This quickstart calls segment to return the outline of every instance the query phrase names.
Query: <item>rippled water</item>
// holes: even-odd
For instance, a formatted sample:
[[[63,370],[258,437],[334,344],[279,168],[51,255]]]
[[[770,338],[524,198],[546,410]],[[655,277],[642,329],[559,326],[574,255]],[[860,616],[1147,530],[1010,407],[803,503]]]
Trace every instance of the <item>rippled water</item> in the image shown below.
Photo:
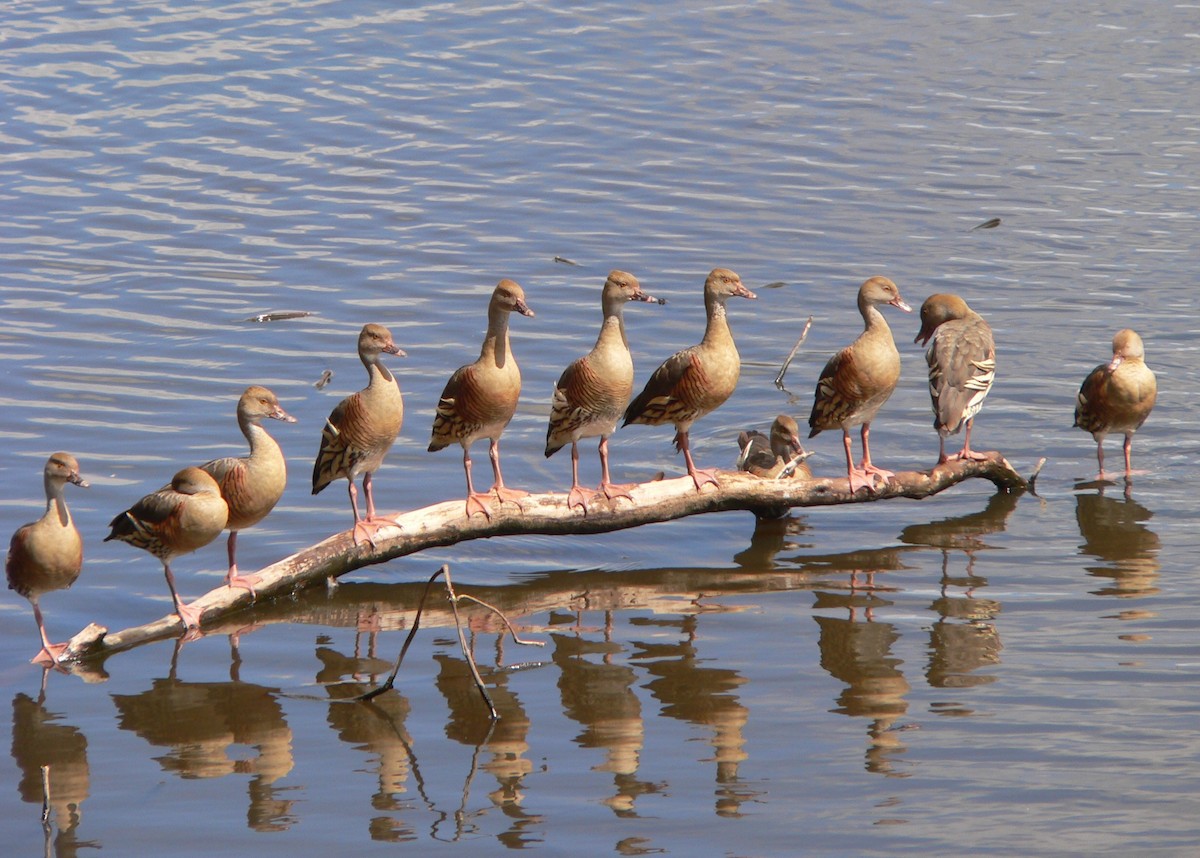
[[[180,650],[156,644],[110,659],[90,683],[27,666],[36,642],[27,604],[12,594],[0,604],[0,687],[13,701],[12,758],[0,763],[0,831],[14,854],[99,848],[120,854],[384,854],[395,840],[459,852],[529,847],[557,854],[1185,854],[1199,842],[1193,565],[1196,404],[1194,257],[1200,117],[1195,6],[1129,3],[1102,11],[1037,3],[808,8],[795,4],[426,4],[286,2],[150,5],[9,3],[0,33],[0,433],[0,508],[10,531],[39,512],[41,464],[53,449],[76,453],[92,488],[69,495],[87,544],[84,577],[43,603],[56,640],[95,620],[118,630],[162,615],[168,602],[156,560],[103,538],[109,518],[184,465],[240,450],[233,403],[247,383],[267,384],[301,422],[274,427],[294,479],[276,513],[239,540],[242,567],[262,566],[347,524],[345,492],[309,496],[307,479],[324,415],[362,380],[353,340],[365,320],[388,323],[408,358],[392,360],[406,395],[406,427],[375,484],[383,509],[410,509],[461,495],[458,453],[424,452],[435,401],[448,373],[477,353],[488,292],[502,276],[521,282],[538,316],[512,322],[525,396],[501,446],[510,485],[566,489],[570,461],[541,456],[551,383],[594,340],[603,275],[620,266],[670,304],[626,313],[639,376],[700,335],[702,278],[716,264],[735,269],[760,298],[730,308],[744,369],[738,393],[691,433],[700,464],[731,465],[737,431],[786,410],[805,417],[818,367],[859,328],[852,295],[866,275],[888,273],[914,306],[932,291],[959,291],[993,323],[1000,348],[999,380],[973,436],[1027,473],[1046,455],[1038,496],[1007,497],[967,484],[931,500],[801,512],[778,524],[725,513],[597,537],[493,539],[414,556],[350,576],[339,589],[266,606]],[[1070,424],[1073,392],[1123,326],[1140,330],[1160,383],[1159,405],[1136,441],[1133,485],[1094,485],[1094,444]],[[490,734],[447,616],[435,617],[408,654],[397,693],[369,708],[338,702],[388,672],[429,573],[448,561],[460,587],[505,608],[545,649],[519,649],[478,616],[471,637],[503,719]],[[890,315],[905,362],[901,385],[872,428],[874,458],[893,469],[928,468],[936,454],[914,318]],[[630,426],[611,442],[617,479],[681,472],[666,430]],[[175,564],[187,599],[220,582],[225,551],[217,544]],[[770,382],[809,314],[816,321],[781,394]],[[818,473],[839,471],[839,440],[828,432],[812,441]],[[51,829],[39,826],[42,764],[51,765]],[[267,311],[313,313],[273,324],[244,321]]]

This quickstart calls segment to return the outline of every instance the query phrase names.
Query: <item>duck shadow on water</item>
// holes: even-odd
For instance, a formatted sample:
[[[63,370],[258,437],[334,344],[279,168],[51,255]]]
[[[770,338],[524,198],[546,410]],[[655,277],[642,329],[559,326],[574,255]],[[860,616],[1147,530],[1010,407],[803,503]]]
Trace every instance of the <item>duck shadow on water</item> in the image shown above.
[[[1088,574],[1107,583],[1092,591],[1092,595],[1131,598],[1150,596],[1158,593],[1160,537],[1146,525],[1154,513],[1133,498],[1127,484],[1120,498],[1108,496],[1105,491],[1114,484],[1106,482],[1078,484],[1076,489],[1095,488],[1095,493],[1080,491],[1076,494],[1076,518],[1083,541],[1079,548],[1080,555],[1098,559],[1100,564],[1085,566]],[[1128,616],[1144,616],[1143,612],[1128,612]]]

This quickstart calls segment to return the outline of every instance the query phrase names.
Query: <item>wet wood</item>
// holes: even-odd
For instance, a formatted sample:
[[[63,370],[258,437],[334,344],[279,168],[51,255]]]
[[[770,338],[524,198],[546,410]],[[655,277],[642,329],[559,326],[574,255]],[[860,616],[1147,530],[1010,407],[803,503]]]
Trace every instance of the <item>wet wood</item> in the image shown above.
[[[542,493],[522,498],[522,510],[512,503],[490,505],[491,518],[477,514],[466,520],[464,500],[458,499],[391,516],[399,525],[382,527],[373,544],[354,545],[349,531],[342,531],[258,571],[261,581],[254,596],[240,588],[217,587],[191,604],[200,610],[202,630],[225,622],[242,611],[248,624],[253,621],[253,602],[287,597],[307,588],[330,585],[349,572],[436,547],[443,547],[474,539],[516,535],[560,535],[604,533],[706,513],[740,510],[763,516],[781,515],[788,509],[877,502],[897,498],[924,499],[969,479],[986,479],[1005,492],[1025,491],[1030,485],[999,453],[991,452],[982,461],[951,461],[926,471],[898,472],[888,484],[871,493],[861,490],[851,496],[847,479],[819,477],[809,480],[767,480],[739,471],[719,471],[720,487],[706,486],[698,493],[690,476],[639,484],[631,488],[632,499],[594,500],[587,513],[568,507],[566,493]],[[94,623],[72,638],[62,660],[86,663],[154,640],[177,638],[183,631],[179,618],[171,614],[146,624],[113,633]]]

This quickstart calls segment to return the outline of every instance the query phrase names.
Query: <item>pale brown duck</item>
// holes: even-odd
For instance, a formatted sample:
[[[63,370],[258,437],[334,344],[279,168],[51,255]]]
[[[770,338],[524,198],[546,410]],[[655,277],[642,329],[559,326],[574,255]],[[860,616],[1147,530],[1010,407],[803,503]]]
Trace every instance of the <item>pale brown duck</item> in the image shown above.
[[[805,453],[799,437],[799,428],[795,419],[787,415],[780,414],[773,420],[768,436],[756,430],[747,430],[740,433],[738,441],[740,453],[737,464],[739,469],[766,479],[811,479],[810,468],[804,459]]]
[[[176,612],[187,628],[199,627],[200,611],[185,605],[178,594],[170,564],[173,559],[201,548],[215,540],[225,528],[228,520],[228,507],[221,495],[220,488],[211,475],[197,467],[188,467],[176,473],[169,485],[145,496],[110,522],[111,531],[104,541],[116,539],[147,551],[161,560]]]
[[[692,424],[724,403],[734,392],[740,373],[740,358],[727,321],[726,302],[730,297],[757,298],[742,283],[737,274],[727,269],[716,268],[708,276],[703,290],[707,317],[705,333],[700,343],[675,353],[660,365],[650,377],[641,393],[631,402],[625,412],[623,425],[635,424],[658,425],[673,423],[676,430],[674,441],[677,451],[683,452],[688,473],[692,478],[698,491],[707,483],[718,485],[715,469],[696,469],[690,452],[689,434]]]
[[[902,300],[897,286],[887,277],[875,276],[865,281],[859,289],[857,303],[864,322],[864,330],[854,342],[833,355],[822,370],[815,392],[813,408],[809,418],[810,438],[827,429],[842,428],[850,491],[863,487],[873,492],[875,475],[885,482],[895,474],[872,465],[869,447],[869,426],[881,407],[894,391],[900,377],[900,359],[890,328],[879,309],[879,305],[890,305],[911,313],[911,307]],[[850,429],[860,424],[863,458],[858,468],[854,467]]]
[[[42,648],[32,662],[57,666],[67,643],[52,644],[48,639],[39,602],[40,597],[45,593],[68,588],[76,581],[81,571],[83,558],[82,540],[69,512],[64,492],[67,483],[87,488],[89,484],[80,477],[78,461],[70,453],[58,452],[51,455],[44,466],[43,479],[47,510],[41,518],[18,528],[12,537],[5,565],[8,587],[30,601],[39,630]]]
[[[1109,432],[1124,433],[1124,455],[1126,476],[1132,475],[1131,462],[1132,437],[1148,417],[1156,402],[1157,386],[1155,374],[1145,365],[1143,340],[1132,329],[1123,329],[1114,336],[1112,343],[1113,360],[1094,368],[1084,381],[1077,396],[1074,425],[1092,434],[1096,442],[1100,478],[1104,477],[1103,441]]]
[[[523,289],[511,279],[503,279],[496,286],[489,302],[487,331],[477,360],[456,370],[447,382],[437,405],[428,451],[433,452],[458,442],[463,448],[463,461],[467,485],[466,516],[477,510],[490,518],[485,502],[494,494],[501,503],[507,500],[517,503],[527,492],[504,486],[500,465],[499,438],[515,413],[521,389],[521,377],[509,340],[509,315],[514,311],[533,318],[534,313],[526,303]],[[475,492],[473,485],[469,449],[474,440],[487,437],[495,483],[488,492]]]
[[[227,550],[229,567],[226,579],[227,586],[247,588],[252,592],[259,579],[257,575],[244,576],[239,574],[236,561],[236,545],[238,532],[257,524],[269,514],[281,497],[286,486],[286,463],[279,445],[261,425],[263,418],[270,418],[294,424],[297,420],[281,407],[275,394],[264,386],[252,385],[243,392],[236,407],[238,424],[251,449],[248,456],[219,458],[199,466],[216,480],[229,511],[226,528],[229,532]]]
[[[996,354],[993,333],[987,322],[958,295],[941,293],[928,296],[920,310],[921,328],[913,342],[929,346],[926,352],[930,393],[934,415],[934,426],[939,436],[939,465],[949,460],[982,460],[985,456],[970,449],[971,432],[974,418],[979,412],[994,383]],[[960,452],[950,456],[945,453],[945,438],[958,432],[965,423],[964,444]]]
[[[368,374],[368,386],[344,399],[330,413],[323,428],[312,476],[312,495],[318,494],[335,479],[346,477],[354,521],[352,534],[355,545],[360,543],[360,535],[373,544],[373,536],[382,527],[396,522],[376,515],[371,476],[377,471],[402,428],[403,416],[403,400],[396,378],[381,361],[381,354],[406,356],[396,345],[389,330],[382,325],[372,323],[363,326],[358,338],[358,355]],[[360,517],[355,479],[361,475],[366,504],[366,518]]]
[[[623,319],[623,310],[626,303],[633,301],[664,304],[665,300],[655,298],[643,292],[637,279],[627,272],[615,270],[609,274],[602,291],[603,322],[595,345],[589,353],[571,363],[563,372],[555,385],[544,453],[548,458],[567,444],[571,443],[572,485],[568,495],[568,507],[581,506],[586,514],[589,499],[581,487],[578,474],[579,458],[577,444],[581,438],[600,436],[598,449],[602,475],[599,490],[610,500],[620,497],[630,498],[629,486],[612,484],[610,477],[608,455],[608,441],[631,398],[633,385],[633,366]]]

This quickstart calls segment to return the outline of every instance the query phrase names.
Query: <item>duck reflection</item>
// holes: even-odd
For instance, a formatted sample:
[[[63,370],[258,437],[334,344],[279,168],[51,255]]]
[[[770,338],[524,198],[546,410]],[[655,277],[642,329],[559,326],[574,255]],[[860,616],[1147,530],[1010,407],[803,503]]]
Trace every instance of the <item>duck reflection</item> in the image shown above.
[[[739,765],[746,758],[744,729],[748,719],[748,710],[732,692],[747,680],[733,670],[700,666],[705,659],[698,658],[696,639],[698,615],[692,614],[679,617],[632,618],[629,624],[656,630],[667,629],[676,631],[681,639],[673,643],[633,641],[636,652],[630,657],[641,662],[647,673],[655,677],[644,685],[663,706],[660,714],[712,730],[713,756],[708,760],[716,763],[716,813],[721,816],[739,817],[743,802],[754,800],[762,793],[739,781]]]
[[[46,854],[67,858],[75,856],[82,847],[99,848],[99,843],[78,840],[78,830],[82,817],[82,804],[89,794],[90,780],[86,738],[78,728],[61,722],[61,715],[46,709],[44,688],[36,700],[21,692],[13,698],[12,755],[20,774],[17,789],[22,800],[38,806],[47,799],[51,816],[43,823],[46,834]],[[42,766],[47,768],[47,782],[43,783]],[[51,821],[58,829],[53,835]]]
[[[368,648],[365,656],[361,650],[363,631],[357,631],[353,654],[346,655],[329,646],[319,646],[315,654],[322,665],[315,678],[331,698],[327,719],[339,739],[352,747],[375,757],[374,771],[378,783],[371,799],[372,809],[382,812],[369,821],[369,834],[373,840],[384,842],[401,842],[417,839],[415,828],[395,814],[405,808],[405,799],[415,763],[411,738],[404,724],[411,708],[408,698],[394,690],[364,703],[350,701],[375,686],[381,677],[390,672],[392,664],[375,656],[375,632],[367,631]]]
[[[278,690],[240,681],[218,682],[183,682],[176,677],[176,663],[180,645],[178,641],[168,677],[153,680],[151,689],[132,695],[113,694],[120,728],[134,732],[154,746],[170,749],[165,755],[156,758],[163,769],[185,778],[212,778],[236,774],[249,775],[247,820],[249,828],[260,831],[284,831],[296,821],[290,800],[283,799],[275,784],[293,769],[292,734],[277,700]]]
[[[791,515],[786,515],[778,518],[755,518],[755,525],[749,546],[734,556],[733,561],[740,567],[751,572],[769,571],[777,567],[775,557],[784,550],[811,549],[812,543],[797,539],[812,528],[805,517]]]
[[[1076,494],[1076,516],[1083,542],[1079,549],[1082,554],[1100,559],[1104,564],[1086,567],[1089,574],[1097,579],[1106,579],[1111,582],[1093,591],[1093,595],[1129,598],[1149,596],[1158,593],[1157,581],[1160,567],[1158,555],[1161,545],[1160,537],[1143,523],[1152,518],[1153,513],[1126,493],[1119,499],[1104,495],[1106,486],[1101,485],[1095,494]]]
[[[539,815],[531,814],[524,809],[522,784],[534,766],[527,756],[530,720],[516,694],[508,686],[510,673],[502,668],[477,665],[500,719],[493,723],[481,698],[465,659],[438,652],[434,657],[440,667],[435,684],[449,705],[450,717],[445,728],[447,737],[490,756],[480,767],[496,779],[498,785],[488,797],[510,820],[510,827],[496,836],[501,843],[511,848],[522,848],[534,845],[542,835],[531,830],[543,821]],[[461,835],[468,815],[464,809],[457,814],[456,837]],[[463,793],[464,808],[468,797],[470,782],[470,775]]]
[[[900,738],[903,729],[895,724],[907,711],[908,704],[905,698],[911,687],[899,668],[903,661],[892,655],[892,647],[900,636],[892,624],[875,620],[875,609],[892,604],[876,590],[852,589],[848,592],[818,592],[814,607],[817,611],[844,610],[847,616],[813,615],[820,629],[819,640],[820,664],[832,676],[847,685],[836,700],[837,706],[832,712],[870,720],[865,766],[868,771],[891,777],[908,777],[906,773],[896,772],[896,758],[908,750]]]
[[[982,511],[906,527],[901,534],[902,543],[934,547],[941,551],[941,577],[939,595],[929,606],[939,617],[930,630],[930,655],[925,677],[932,688],[964,688],[995,682],[995,676],[976,672],[981,668],[999,663],[1002,644],[994,620],[1002,610],[998,601],[976,597],[975,590],[987,586],[987,579],[976,572],[976,553],[991,548],[984,538],[989,534],[1003,532],[1019,498],[1018,493],[998,492],[991,496]],[[969,715],[970,710],[960,704],[940,704],[938,711]],[[951,560],[959,551],[966,557],[962,574],[951,573]],[[962,589],[957,595],[951,588]]]
[[[602,748],[606,754],[605,761],[592,770],[613,773],[614,793],[603,801],[619,816],[636,817],[635,804],[639,796],[660,791],[662,785],[637,778],[645,732],[640,700],[632,689],[638,675],[627,665],[613,663],[613,658],[623,651],[622,645],[612,642],[612,612],[605,612],[605,636],[603,641],[588,640],[576,634],[551,633],[553,648],[552,660],[560,670],[558,684],[565,714],[584,728],[573,740],[583,748]]]

